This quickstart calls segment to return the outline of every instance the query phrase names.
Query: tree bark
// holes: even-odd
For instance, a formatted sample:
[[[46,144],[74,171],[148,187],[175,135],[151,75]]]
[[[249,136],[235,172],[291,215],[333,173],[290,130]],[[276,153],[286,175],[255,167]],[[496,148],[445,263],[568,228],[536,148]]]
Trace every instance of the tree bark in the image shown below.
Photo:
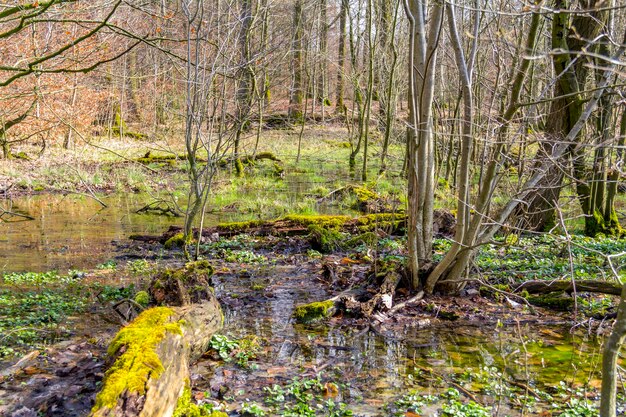
[[[622,287],[620,303],[618,307],[617,318],[611,334],[605,342],[602,364],[602,383],[601,392],[600,417],[616,417],[617,377],[617,361],[621,347],[626,339],[626,283]]]
[[[223,321],[222,313],[218,301],[214,297],[199,304],[173,308],[166,324],[179,325],[180,331],[167,331],[163,338],[153,348],[163,368],[161,372],[152,371],[147,375],[141,392],[125,389],[120,393],[114,403],[108,403],[107,399],[119,382],[115,380],[114,374],[111,370],[119,371],[131,376],[135,373],[136,361],[142,361],[140,356],[133,361],[125,361],[118,363],[125,353],[132,350],[132,346],[124,345],[120,350],[125,349],[111,366],[105,377],[102,389],[96,398],[96,405],[92,411],[92,416],[129,417],[133,416],[152,417],[168,417],[173,415],[178,399],[190,382],[189,363],[195,360],[206,351],[212,335],[221,328]],[[140,321],[162,307],[144,311],[133,323]]]

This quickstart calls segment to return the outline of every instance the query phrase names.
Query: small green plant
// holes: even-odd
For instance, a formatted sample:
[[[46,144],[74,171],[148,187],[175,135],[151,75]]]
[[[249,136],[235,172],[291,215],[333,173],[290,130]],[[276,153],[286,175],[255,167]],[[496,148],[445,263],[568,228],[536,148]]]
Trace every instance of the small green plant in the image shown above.
[[[118,301],[127,298],[131,298],[135,292],[135,288],[134,284],[124,287],[125,286],[120,287],[109,285],[105,285],[95,284],[93,290],[97,292],[97,296],[100,301]]]
[[[239,340],[231,339],[223,335],[213,335],[213,336],[210,342],[210,347],[217,352],[220,358],[225,361],[228,362],[234,358],[239,366],[246,368],[250,367],[250,360],[255,359],[260,347],[257,337],[252,336],[243,338]]]
[[[137,275],[145,275],[151,272],[151,268],[150,264],[147,260],[143,259],[136,259],[138,260],[128,261],[128,268],[132,274]]]
[[[2,279],[5,283],[17,285],[35,285],[50,284],[67,283],[72,281],[71,277],[59,275],[57,271],[49,271],[45,272],[33,272],[11,273],[4,274]]]
[[[116,270],[117,266],[117,262],[114,260],[108,260],[103,263],[96,266],[96,269],[105,270]]]
[[[230,360],[230,355],[232,351],[239,347],[239,343],[235,340],[230,339],[226,336],[217,334],[212,336],[209,345],[212,349],[216,351],[221,359],[226,361]]]
[[[253,402],[251,403],[245,403],[245,401],[242,405],[241,410],[241,414],[242,416],[246,416],[263,417],[267,415],[266,411],[258,404]]]
[[[249,250],[234,250],[226,249],[223,253],[223,257],[225,261],[230,262],[242,263],[246,264],[255,263],[265,263],[269,260],[264,255],[258,255],[253,252]]]
[[[330,397],[327,401],[322,404],[318,404],[318,408],[325,411],[323,415],[330,417],[349,417],[353,416],[353,413],[344,402],[335,403]]]
[[[491,408],[481,406],[481,405],[473,401],[466,404],[464,404],[457,400],[452,400],[447,404],[442,405],[442,415],[449,417],[489,417],[493,414]]]

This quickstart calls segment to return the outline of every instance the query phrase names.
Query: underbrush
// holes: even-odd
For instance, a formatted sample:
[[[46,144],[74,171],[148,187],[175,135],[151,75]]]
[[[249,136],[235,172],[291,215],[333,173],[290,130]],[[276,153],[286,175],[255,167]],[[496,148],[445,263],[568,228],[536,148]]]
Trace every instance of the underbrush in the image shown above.
[[[97,267],[99,278],[93,280],[87,272],[71,270],[66,274],[62,274],[57,271],[12,273],[6,273],[0,277],[0,361],[33,349],[39,349],[51,344],[70,337],[76,332],[76,326],[81,320],[81,315],[87,312],[94,313],[101,307],[128,298],[132,298],[138,292],[134,284],[112,285],[107,272],[138,277],[144,274],[148,267],[145,260],[129,262],[122,270],[117,270],[117,264],[111,261],[105,262]],[[118,276],[115,281],[121,282]]]

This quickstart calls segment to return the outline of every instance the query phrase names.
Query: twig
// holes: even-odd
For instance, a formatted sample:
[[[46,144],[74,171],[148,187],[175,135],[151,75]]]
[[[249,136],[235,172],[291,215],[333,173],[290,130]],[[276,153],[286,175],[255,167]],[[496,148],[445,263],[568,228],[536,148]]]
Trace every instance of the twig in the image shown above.
[[[0,219],[6,214],[12,217],[13,216],[19,217],[23,218],[27,220],[35,220],[35,218],[31,216],[14,212],[13,212],[0,208]]]

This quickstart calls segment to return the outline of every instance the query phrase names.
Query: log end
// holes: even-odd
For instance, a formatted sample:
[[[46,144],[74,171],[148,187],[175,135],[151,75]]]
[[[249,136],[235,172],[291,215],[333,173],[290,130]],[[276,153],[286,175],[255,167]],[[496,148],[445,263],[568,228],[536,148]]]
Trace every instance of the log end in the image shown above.
[[[210,286],[213,269],[209,262],[205,260],[187,263],[184,268],[172,270],[168,269],[155,276],[149,286],[149,292],[151,297],[157,305],[183,306],[212,299],[213,297],[212,291]]]

